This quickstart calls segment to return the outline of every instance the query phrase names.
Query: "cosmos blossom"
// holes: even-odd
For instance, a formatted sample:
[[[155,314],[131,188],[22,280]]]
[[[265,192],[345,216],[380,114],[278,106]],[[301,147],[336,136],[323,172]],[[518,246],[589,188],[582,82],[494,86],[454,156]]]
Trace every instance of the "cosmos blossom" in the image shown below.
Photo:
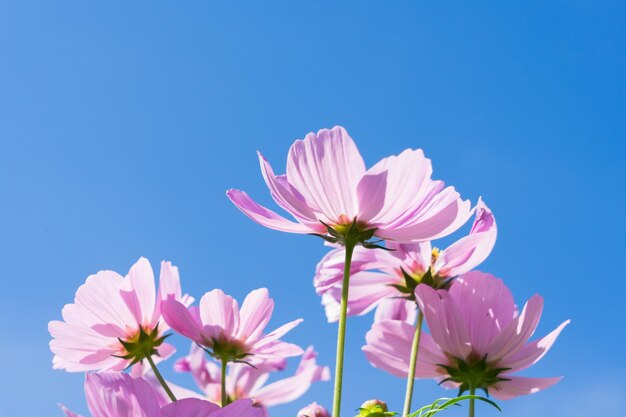
[[[127,374],[121,373],[94,373],[86,375],[85,392],[88,407],[94,417],[227,417],[261,417],[261,410],[253,406],[252,401],[248,400],[242,400],[234,402],[223,408],[204,400],[190,398],[168,403],[148,382],[141,378],[134,378]],[[63,410],[68,417],[82,417],[63,406]]]
[[[331,129],[323,129],[315,133],[309,133],[304,140],[296,140],[290,149],[287,158],[286,175],[275,175],[271,166],[259,152],[259,157],[262,174],[273,198],[278,205],[295,218],[294,222],[256,203],[245,192],[233,189],[227,191],[228,197],[242,212],[256,222],[266,227],[285,232],[327,234],[327,229],[321,222],[340,231],[355,222],[360,230],[376,229],[374,236],[402,242],[430,240],[447,235],[462,225],[470,215],[470,201],[463,201],[453,187],[445,187],[444,182],[431,179],[432,169],[430,160],[425,157],[423,151],[408,149],[398,155],[385,158],[367,170],[355,143],[344,128],[338,126]]]
[[[453,282],[449,290],[436,290],[426,285],[419,285],[416,290],[416,297],[428,325],[431,334],[422,334],[416,372],[418,378],[435,378],[448,387],[457,387],[462,391],[481,388],[498,399],[507,399],[536,392],[557,383],[561,378],[530,378],[512,375],[533,365],[545,355],[569,320],[564,322],[546,336],[529,341],[537,327],[543,307],[543,299],[538,295],[531,297],[520,314],[516,309],[512,295],[502,281],[489,274],[476,271],[465,274]],[[410,348],[415,327],[403,320],[382,320],[375,323],[366,336],[367,343],[363,350],[371,364],[400,377],[406,377],[408,373]]]
[[[171,355],[174,351],[173,346],[163,342],[164,332],[169,329],[161,316],[161,303],[168,295],[186,306],[194,300],[187,296],[182,296],[178,269],[169,262],[162,262],[159,283],[158,294],[155,288],[154,274],[148,259],[140,258],[131,268],[125,278],[113,271],[102,271],[88,277],[85,283],[76,292],[74,303],[65,305],[62,311],[63,321],[51,321],[48,326],[52,339],[49,347],[55,355],[53,361],[53,368],[76,372],[103,370],[121,371],[133,363],[133,358],[128,357],[130,348],[144,338],[155,350],[155,360]],[[134,373],[141,373],[141,362],[132,368]]]
[[[280,338],[300,323],[301,319],[292,321],[267,334],[264,331],[271,317],[274,307],[274,302],[269,296],[268,289],[262,288],[251,292],[244,301],[240,309],[236,300],[218,289],[206,293],[201,299],[198,307],[187,308],[182,302],[171,296],[163,303],[163,316],[167,324],[175,331],[210,350],[213,355],[227,362],[243,360],[256,364],[257,361],[295,356],[302,354],[302,349],[295,345],[281,341]]]
[[[316,361],[317,355],[312,346],[304,351],[294,375],[267,384],[267,380],[273,372],[284,370],[287,364],[285,359],[266,360],[253,367],[243,363],[236,363],[231,365],[226,376],[226,388],[229,401],[246,398],[253,399],[255,406],[262,408],[265,416],[269,415],[266,408],[293,401],[303,395],[310,387],[312,383],[319,381],[326,381],[330,379],[330,372],[328,367],[318,365]],[[190,354],[176,362],[175,369],[180,372],[190,372],[205,398],[219,405],[221,399],[220,366],[214,362],[206,359],[204,352],[193,344]]]
[[[348,302],[348,315],[361,315],[369,312],[385,299],[397,299],[396,304],[406,303],[402,298],[412,294],[415,287],[429,271],[431,285],[436,287],[448,284],[450,279],[470,271],[484,261],[489,255],[494,247],[497,235],[497,225],[491,211],[480,198],[475,208],[475,219],[468,235],[460,239],[443,250],[433,248],[430,241],[404,244],[388,242],[387,247],[393,251],[371,250],[360,247],[355,248],[351,270],[350,287]],[[314,280],[315,289],[321,296],[328,320],[332,322],[338,319],[342,277],[344,268],[345,249],[337,248],[328,253],[318,264]],[[411,308],[415,308],[415,303],[409,303]]]

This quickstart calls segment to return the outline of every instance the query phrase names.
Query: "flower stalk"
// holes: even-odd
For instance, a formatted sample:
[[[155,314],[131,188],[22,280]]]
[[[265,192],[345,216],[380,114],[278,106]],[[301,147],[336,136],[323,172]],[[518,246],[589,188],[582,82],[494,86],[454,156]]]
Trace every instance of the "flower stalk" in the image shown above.
[[[342,386],[345,339],[349,286],[350,273],[352,257],[357,242],[347,239],[345,243],[345,255],[344,272],[342,284],[342,290],[338,330],[334,390],[332,417],[340,417]]]
[[[163,388],[172,402],[176,402],[177,400],[175,396],[169,387],[161,374],[155,364],[151,356],[152,355],[146,355],[146,358],[152,369],[156,377],[160,384]]]
[[[416,369],[417,359],[423,320],[423,314],[420,308],[418,309],[418,313],[412,345],[408,377],[402,416],[407,417],[410,412],[414,386]]]
[[[227,404],[226,377],[227,364],[228,362],[226,358],[222,358],[221,363],[221,407],[225,407]]]
[[[471,384],[469,393],[470,397],[469,402],[469,417],[474,417],[475,407],[475,387]]]

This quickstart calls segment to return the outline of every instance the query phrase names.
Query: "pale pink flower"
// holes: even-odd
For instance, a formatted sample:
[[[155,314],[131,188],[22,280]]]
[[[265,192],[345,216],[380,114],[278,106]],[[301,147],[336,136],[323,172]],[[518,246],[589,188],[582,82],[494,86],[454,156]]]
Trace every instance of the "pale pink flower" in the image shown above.
[[[261,417],[262,410],[253,406],[252,401],[246,400],[236,401],[223,408],[204,400],[190,398],[180,400],[170,404],[146,381],[141,378],[134,378],[127,374],[119,373],[94,373],[86,375],[85,392],[88,407],[94,417],[252,417]],[[81,417],[66,408],[61,407],[68,417]]]
[[[431,334],[423,333],[421,338],[416,373],[417,378],[435,378],[448,387],[457,387],[462,391],[469,389],[469,381],[480,381],[475,388],[485,390],[498,399],[507,399],[526,394],[531,394],[555,384],[561,378],[529,378],[512,375],[529,367],[541,359],[551,347],[564,327],[568,324],[568,319],[545,337],[529,341],[536,329],[542,312],[543,300],[539,295],[532,296],[521,313],[517,311],[511,293],[502,281],[488,274],[475,271],[462,276],[454,282],[448,291],[434,289],[426,285],[418,285],[416,295]],[[367,343],[363,350],[371,364],[400,377],[406,377],[408,373],[410,352],[415,327],[403,320],[383,320],[375,323],[366,336]]]
[[[287,363],[285,359],[266,360],[253,367],[243,363],[237,363],[230,365],[226,379],[226,387],[229,400],[248,398],[253,400],[255,405],[263,409],[267,416],[267,408],[273,406],[290,402],[300,397],[308,390],[312,383],[319,381],[326,381],[330,379],[330,373],[328,367],[318,365],[316,361],[317,354],[312,347],[308,347],[303,353],[294,375],[269,383],[267,381],[271,373],[285,369]],[[208,400],[218,404],[221,402],[221,369],[219,365],[212,361],[207,360],[202,350],[193,344],[190,354],[176,362],[175,369],[180,372],[190,372]]]
[[[318,402],[314,402],[302,408],[297,414],[297,417],[330,417],[330,414],[325,407],[322,406],[316,403]]]
[[[256,222],[266,227],[284,232],[326,234],[327,230],[321,221],[341,231],[356,219],[359,230],[377,229],[374,236],[403,242],[428,240],[447,235],[464,223],[469,216],[469,201],[463,201],[453,187],[445,187],[443,182],[431,180],[432,169],[430,160],[425,157],[422,150],[407,149],[399,155],[385,158],[368,170],[356,146],[344,128],[338,126],[329,130],[325,129],[307,135],[304,140],[296,140],[289,150],[285,175],[275,175],[269,163],[259,154],[262,174],[275,202],[295,218],[296,222],[287,219],[255,202],[245,192],[232,189],[227,192],[228,197],[245,214]]]
[[[121,358],[129,354],[121,341],[128,343],[137,343],[141,331],[150,335],[160,357],[167,357],[174,352],[174,347],[166,343],[159,343],[168,327],[161,317],[161,303],[168,295],[184,304],[188,304],[193,301],[190,297],[181,295],[180,280],[177,268],[169,262],[162,262],[159,283],[158,294],[156,290],[153,271],[147,259],[141,258],[132,266],[126,278],[113,271],[102,271],[88,277],[85,283],[76,292],[74,303],[65,305],[62,311],[63,321],[50,321],[48,328],[53,338],[50,343],[50,348],[54,354],[53,368],[71,371],[107,370],[120,371],[132,364],[133,360]],[[132,371],[141,373],[141,365],[137,364]]]
[[[351,269],[350,288],[348,303],[348,315],[361,315],[367,313],[379,305],[382,300],[411,296],[414,288],[424,277],[428,271],[431,276],[431,286],[446,286],[450,279],[470,271],[484,261],[489,255],[494,247],[497,235],[497,226],[492,211],[479,199],[475,211],[475,217],[470,233],[443,250],[433,248],[430,241],[400,244],[388,241],[387,247],[393,251],[371,250],[361,247],[355,248]],[[345,253],[344,248],[337,248],[328,253],[318,264],[314,280],[314,285],[318,294],[322,295],[322,301],[329,321],[336,321],[338,318]],[[412,281],[413,287],[407,286],[407,274]],[[415,303],[408,303],[407,308],[414,309]],[[400,300],[395,303],[398,309],[404,301]],[[398,287],[405,288],[403,293]]]
[[[195,342],[211,350],[213,355],[230,361],[243,360],[256,363],[261,360],[287,357],[300,355],[302,351],[301,347],[279,340],[282,336],[300,323],[301,319],[290,322],[267,334],[264,331],[271,317],[274,307],[274,302],[269,296],[268,289],[262,288],[251,292],[244,301],[240,310],[236,300],[218,289],[206,293],[200,300],[199,307],[188,308],[174,297],[168,298],[163,304],[163,317],[172,329]]]

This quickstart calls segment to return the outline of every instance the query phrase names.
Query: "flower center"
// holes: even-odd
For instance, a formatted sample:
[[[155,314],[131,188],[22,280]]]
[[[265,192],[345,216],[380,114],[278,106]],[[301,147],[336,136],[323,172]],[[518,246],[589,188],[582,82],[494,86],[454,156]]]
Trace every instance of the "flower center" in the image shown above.
[[[440,249],[436,247],[434,247],[432,248],[431,257],[431,266],[435,266],[434,265],[438,258],[440,254]]]

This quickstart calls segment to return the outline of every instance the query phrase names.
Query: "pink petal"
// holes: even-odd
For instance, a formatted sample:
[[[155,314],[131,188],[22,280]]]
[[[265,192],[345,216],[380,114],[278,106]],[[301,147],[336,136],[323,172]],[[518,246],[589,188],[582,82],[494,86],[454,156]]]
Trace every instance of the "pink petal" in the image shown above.
[[[390,285],[399,283],[399,276],[382,273],[363,271],[350,276],[350,287],[348,299],[348,316],[354,316],[366,314],[372,310],[385,298],[400,295],[398,291]],[[329,322],[333,322],[339,319],[335,314],[338,308],[333,303],[339,305],[341,298],[341,285],[337,285],[333,289],[327,292],[332,296],[324,299],[327,317]]]
[[[59,406],[66,415],[68,417],[82,417],[82,415],[75,413],[70,410],[66,407],[64,405],[60,404]]]
[[[279,206],[304,223],[311,223],[319,225],[318,216],[314,209],[309,206],[302,195],[289,184],[285,176],[275,176],[272,168],[267,160],[259,152],[258,155],[262,173],[264,178],[273,198]]]
[[[461,200],[459,195],[452,186],[440,191],[436,181],[430,187],[430,194],[427,200],[404,216],[390,224],[380,225],[377,236],[402,242],[433,240],[443,237],[455,231],[467,221],[471,214],[470,202]]]
[[[526,345],[515,354],[505,358],[499,362],[499,366],[506,368],[511,368],[511,372],[517,372],[527,368],[536,363],[548,352],[565,326],[570,323],[569,319],[560,325],[546,336],[540,339]]]
[[[362,349],[370,363],[375,367],[386,371],[401,378],[406,378],[408,373],[412,341],[414,336],[415,327],[403,321],[389,320],[384,320],[379,322],[375,322],[370,330],[366,335],[366,344]],[[435,364],[442,363],[447,363],[447,359],[428,334],[423,333],[421,337],[418,355],[418,362],[416,368],[416,378],[432,378],[440,375]]]
[[[86,375],[85,388],[87,403],[93,417],[121,417],[136,416],[156,417],[160,416],[160,406],[157,393],[152,388],[148,382],[140,378],[133,378],[127,374],[115,373],[95,373]]]
[[[205,391],[210,384],[220,384],[220,368],[213,362],[208,362],[205,357],[205,352],[196,343],[192,343],[189,355],[176,361],[174,368],[176,372],[190,372],[199,388],[204,391]]]
[[[387,196],[388,171],[383,171],[364,175],[358,184],[357,189],[357,193],[359,209],[358,218],[361,220],[369,223],[371,219],[376,218],[379,213],[383,210]]]
[[[387,298],[379,304],[376,310],[374,321],[377,322],[385,320],[392,320],[403,321],[412,325],[415,323],[417,314],[417,307],[415,302],[406,300],[401,298]]]
[[[485,260],[489,255],[494,247],[497,235],[497,227],[493,215],[486,205],[480,199],[476,209],[476,217],[471,231],[469,235],[459,240],[440,253],[438,258],[434,265],[434,270],[439,276],[446,277],[454,277],[469,272]]]
[[[203,328],[197,320],[185,306],[180,302],[176,300],[171,294],[162,304],[162,314],[164,319],[169,327],[178,333],[192,340],[197,343],[204,344],[205,340]]]
[[[405,216],[407,212],[422,202],[425,195],[425,191],[432,172],[432,168],[429,160],[425,158],[422,150],[412,150],[408,149],[397,156],[392,156],[383,159],[366,172],[358,188],[360,199],[364,204],[363,210],[370,218],[371,223],[385,225],[392,224]],[[382,199],[383,205],[377,210],[372,209],[380,205]],[[369,196],[373,196],[372,201],[366,203]]]
[[[204,326],[216,326],[223,329],[224,333],[234,337],[238,331],[240,320],[238,303],[234,298],[225,294],[221,289],[215,289],[205,294],[200,300],[199,309],[201,319]]]
[[[240,328],[237,336],[239,339],[246,340],[248,339],[255,340],[262,334],[270,319],[274,308],[274,301],[269,296],[267,288],[263,288],[250,292],[242,304],[240,315]]]
[[[194,398],[181,399],[164,407],[163,406],[161,417],[207,417],[211,414],[220,409],[220,407],[208,401]]]
[[[328,252],[317,265],[314,280],[314,285],[319,296],[340,284],[343,279],[345,256],[345,250],[341,247]],[[351,264],[351,276],[361,271],[369,269],[383,269],[390,264],[396,264],[395,259],[385,251],[379,251],[365,248],[361,246],[357,246],[354,251]]]
[[[489,361],[497,361],[515,354],[523,347],[534,332],[541,316],[543,305],[543,298],[538,295],[534,295],[526,304],[521,314],[509,323],[491,342],[487,352]]]
[[[358,214],[357,205],[357,185],[366,170],[363,160],[354,143],[344,128],[337,126],[330,130],[324,129],[307,135],[304,140],[298,140],[291,146],[288,157],[286,170],[288,182],[304,197],[308,205],[315,208],[326,216],[325,220],[337,222],[342,215],[352,219]]]
[[[541,378],[531,378],[512,376],[507,376],[508,381],[502,381],[492,388],[490,388],[489,393],[494,397],[500,400],[508,400],[519,396],[533,394],[539,391],[550,387],[560,381],[561,377]]]
[[[239,190],[231,189],[227,191],[227,195],[232,202],[246,215],[254,221],[266,227],[276,230],[293,233],[298,233],[302,234],[318,232],[320,230],[314,230],[300,223],[295,223],[258,204],[249,197],[245,192]]]
[[[391,255],[395,262],[389,261],[388,269],[394,270],[397,275],[401,267],[408,273],[424,274],[431,264],[432,252],[432,246],[430,241],[407,243],[390,242],[387,242],[387,247],[394,252],[384,252]]]
[[[465,322],[458,307],[447,291],[443,290],[436,291],[427,285],[419,284],[415,292],[421,310],[422,310],[434,341],[439,345],[444,352],[458,358],[465,358],[471,353],[472,349],[467,327]]]
[[[303,353],[303,349],[297,345],[280,341],[274,341],[258,346],[253,346],[252,353],[254,356],[250,359],[253,363],[257,359],[262,360],[286,358],[300,355]],[[258,366],[257,362],[254,366]]]
[[[299,397],[305,393],[313,382],[330,379],[330,373],[328,367],[324,367],[317,365],[316,360],[317,354],[313,349],[313,347],[309,347],[303,354],[299,365],[294,376],[283,379],[261,387],[258,383],[248,391],[250,397],[263,406],[268,407],[289,402]]]
[[[79,287],[76,293],[75,301],[76,307],[69,309],[64,309],[64,320],[71,324],[83,324],[91,326],[95,324],[108,323],[118,324],[122,328],[126,326],[137,322],[126,306],[123,300],[119,295],[119,290],[124,280],[122,276],[112,271],[101,271],[96,274],[89,276],[84,284]]]
[[[159,299],[166,300],[171,293],[176,299],[180,299],[182,295],[179,271],[177,267],[172,265],[172,263],[168,261],[162,261],[159,280]]]
[[[127,361],[110,356],[117,353],[116,349],[109,347],[117,343],[117,339],[103,336],[85,325],[71,325],[67,323],[59,321],[51,321],[48,326],[50,333],[53,338],[50,342],[50,349],[55,355],[53,362],[53,369],[64,369],[71,372],[83,372],[89,370],[110,369],[117,366],[120,362],[125,364]]]
[[[315,381],[316,369],[309,368],[298,373],[291,377],[276,381],[261,388],[253,392],[252,395],[255,401],[262,404],[266,407],[288,403],[300,397],[307,392],[313,382]]]
[[[138,318],[138,324],[148,324],[154,312],[156,299],[156,293],[154,275],[152,268],[148,260],[142,257],[132,266],[125,280],[122,285],[121,290],[125,292],[131,292],[135,294],[137,298],[140,318]]]
[[[241,399],[234,402],[223,408],[218,410],[211,414],[211,417],[263,417],[263,412],[262,408],[254,406],[252,401],[248,399]]]
[[[260,349],[269,344],[279,339],[288,332],[301,323],[304,319],[298,319],[283,325],[276,329],[272,332],[264,336],[254,345],[255,349]]]
[[[512,321],[515,313],[515,306],[513,296],[502,280],[498,279],[492,275],[477,271],[473,271],[463,275],[453,283],[449,291],[450,296],[458,307],[465,322],[468,330],[472,346],[479,353],[486,353],[494,337],[506,326]]]

